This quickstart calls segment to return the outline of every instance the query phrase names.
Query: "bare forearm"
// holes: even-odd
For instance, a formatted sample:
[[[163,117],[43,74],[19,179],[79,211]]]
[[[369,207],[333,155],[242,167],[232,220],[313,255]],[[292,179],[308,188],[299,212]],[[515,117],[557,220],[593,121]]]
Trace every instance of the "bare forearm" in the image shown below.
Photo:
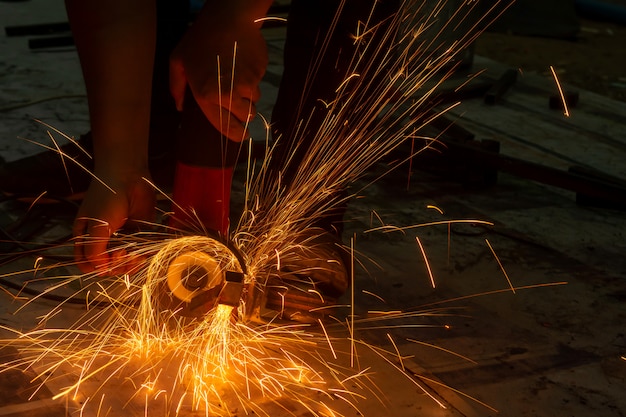
[[[92,1],[86,0],[66,0],[67,10],[81,62],[88,98],[94,143],[96,170],[105,163],[110,168],[124,171],[142,169],[147,165],[147,151],[149,124],[152,75],[156,24],[156,12],[153,0],[130,1],[126,0]]]

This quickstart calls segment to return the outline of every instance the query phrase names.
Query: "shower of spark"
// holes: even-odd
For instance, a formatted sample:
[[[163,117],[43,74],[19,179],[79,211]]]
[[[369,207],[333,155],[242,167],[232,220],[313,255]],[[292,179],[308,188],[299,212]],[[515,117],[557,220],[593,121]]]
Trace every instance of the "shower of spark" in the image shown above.
[[[394,29],[378,35],[379,43],[368,42],[378,27],[362,21],[354,33],[354,42],[359,46],[334,100],[327,104],[327,112],[297,172],[289,185],[271,183],[268,179],[272,148],[260,167],[249,164],[245,211],[231,234],[229,244],[242,256],[236,256],[226,244],[207,236],[182,236],[171,231],[119,237],[122,255],[114,269],[132,271],[107,280],[95,274],[66,277],[45,290],[49,293],[81,286],[42,317],[33,331],[2,328],[15,336],[5,342],[19,346],[21,357],[0,369],[34,368],[43,384],[53,382],[62,387],[54,396],[75,401],[81,414],[91,407],[92,413],[106,415],[107,387],[126,386],[115,394],[129,393],[121,403],[145,403],[145,413],[158,407],[169,415],[181,415],[189,411],[200,411],[209,415],[259,414],[270,415],[271,406],[296,415],[284,398],[316,415],[337,416],[337,399],[364,414],[357,406],[364,396],[382,397],[368,368],[358,360],[357,351],[369,350],[391,364],[403,359],[396,347],[388,351],[366,344],[355,336],[354,313],[329,325],[318,319],[312,323],[282,322],[278,310],[263,323],[257,323],[257,299],[263,297],[269,283],[279,279],[280,266],[296,253],[315,254],[311,249],[315,219],[359,193],[346,197],[341,191],[349,189],[366,171],[406,140],[423,139],[419,134],[433,108],[432,95],[454,71],[456,54],[470,45],[480,32],[496,15],[496,5],[480,16],[475,15],[479,1],[465,1],[455,13],[455,22],[465,21],[470,29],[443,50],[437,37],[423,36],[437,22],[441,33],[453,24],[436,21],[446,2],[441,0],[433,10],[425,10],[424,4],[416,7],[402,7],[389,26]],[[183,317],[176,308],[164,308],[163,288],[167,283],[168,267],[178,255],[200,251],[214,259],[220,269],[244,273],[244,290],[239,307],[220,305],[205,312],[200,318]],[[70,328],[55,326],[61,315],[80,314]],[[327,259],[311,259],[314,268],[330,268]],[[418,386],[400,365],[392,366]],[[435,140],[431,139],[415,154],[427,148]],[[33,270],[39,274],[46,268],[37,265]],[[83,301],[82,310],[71,305]],[[335,309],[327,315],[342,316]],[[410,313],[411,317],[433,314]],[[300,115],[305,126],[308,115]]]

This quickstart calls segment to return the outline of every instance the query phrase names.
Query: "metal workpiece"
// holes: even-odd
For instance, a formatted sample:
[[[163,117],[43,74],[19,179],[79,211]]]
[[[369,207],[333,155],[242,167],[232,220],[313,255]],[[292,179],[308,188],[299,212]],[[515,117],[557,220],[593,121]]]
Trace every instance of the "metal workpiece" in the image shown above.
[[[270,322],[278,313],[266,310],[266,305],[267,301],[266,292],[263,285],[262,285],[255,280],[244,286],[239,307],[239,317],[240,321],[260,324]]]
[[[325,309],[333,300],[325,300],[318,293],[290,285],[275,277],[268,279],[254,280],[244,286],[239,307],[239,320],[245,323],[267,324],[271,323],[275,324],[296,322],[303,323],[316,323],[323,318]]]
[[[239,306],[241,300],[244,287],[244,274],[242,273],[231,271],[225,271],[223,284],[217,300],[217,304],[227,305],[235,308]]]

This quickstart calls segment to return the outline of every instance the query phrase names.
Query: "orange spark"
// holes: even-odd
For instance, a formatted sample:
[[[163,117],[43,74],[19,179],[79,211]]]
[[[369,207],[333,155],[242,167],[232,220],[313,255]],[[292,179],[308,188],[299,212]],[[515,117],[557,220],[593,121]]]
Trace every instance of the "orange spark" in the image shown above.
[[[492,253],[501,269],[509,285],[512,292],[515,293],[515,288],[512,283],[507,273],[500,260],[495,251],[490,243],[486,238],[485,241],[487,244]]]
[[[556,84],[561,98],[564,110],[564,115],[567,117],[571,116],[570,115],[567,104],[565,96],[555,70],[553,66],[550,66],[550,69],[554,78]]]
[[[419,237],[416,236],[416,240],[418,244],[424,260],[431,283],[433,289],[434,288],[437,287],[436,286],[434,278],[426,253],[422,244],[419,238]]]

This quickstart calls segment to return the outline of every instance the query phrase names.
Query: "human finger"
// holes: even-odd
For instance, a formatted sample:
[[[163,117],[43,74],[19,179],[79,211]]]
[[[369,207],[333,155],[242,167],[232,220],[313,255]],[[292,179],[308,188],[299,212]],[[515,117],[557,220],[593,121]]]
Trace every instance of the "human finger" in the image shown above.
[[[249,137],[249,133],[247,128],[248,122],[255,115],[249,111],[244,112],[240,111],[238,116],[228,108],[220,107],[219,105],[209,104],[202,109],[209,122],[225,136],[229,139],[239,143]]]
[[[110,263],[110,257],[107,248],[112,231],[109,223],[105,221],[94,219],[90,219],[87,224],[86,236],[83,239],[83,254],[85,262],[92,266],[94,270],[104,275],[106,273]]]
[[[77,267],[84,273],[89,273],[94,270],[93,265],[87,262],[84,254],[85,236],[88,221],[84,218],[77,218],[74,223],[72,233],[73,231],[74,243],[73,250],[74,256],[74,260]]]
[[[231,101],[227,107],[224,106],[227,111],[240,122],[245,125],[249,123],[256,115],[256,105],[253,103],[256,103],[244,97],[238,97]]]
[[[181,61],[172,58],[169,63],[169,84],[170,92],[175,102],[176,107],[178,111],[182,111],[187,83],[188,83],[183,64]]]
[[[127,273],[132,269],[135,264],[132,255],[128,253],[126,249],[122,247],[117,247],[109,250],[110,263],[110,273],[113,275],[121,275]]]
[[[113,251],[112,255],[111,266],[112,264],[111,273],[113,275],[120,275],[137,273],[140,269],[145,264],[146,260],[145,256],[140,255],[121,249]]]
[[[253,105],[258,102],[261,97],[261,91],[260,87],[258,83],[247,85],[241,85],[234,90],[232,96],[240,100],[245,100],[249,101]]]

